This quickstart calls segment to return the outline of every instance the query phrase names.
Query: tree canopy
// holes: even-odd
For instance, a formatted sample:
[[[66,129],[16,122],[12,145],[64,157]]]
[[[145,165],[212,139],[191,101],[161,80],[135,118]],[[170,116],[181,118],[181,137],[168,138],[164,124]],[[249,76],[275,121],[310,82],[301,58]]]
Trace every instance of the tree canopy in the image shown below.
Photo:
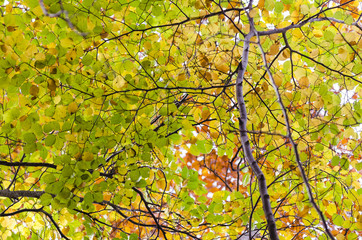
[[[361,143],[362,101],[362,39],[361,6],[358,0],[277,1],[203,0],[141,1],[121,0],[9,0],[1,1],[0,34],[0,181],[0,230],[2,239],[283,239],[359,239],[362,235]]]

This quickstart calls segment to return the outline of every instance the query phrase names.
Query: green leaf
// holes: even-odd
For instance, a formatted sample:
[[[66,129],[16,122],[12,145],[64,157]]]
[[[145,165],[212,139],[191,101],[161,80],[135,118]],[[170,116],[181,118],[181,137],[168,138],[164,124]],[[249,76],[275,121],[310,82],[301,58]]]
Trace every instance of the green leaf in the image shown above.
[[[51,146],[55,143],[56,139],[56,136],[54,135],[48,135],[45,140],[45,145],[47,146]]]
[[[143,179],[141,179],[136,183],[136,187],[138,188],[142,188],[147,186],[147,182]]]
[[[62,177],[66,178],[71,176],[73,173],[73,169],[70,165],[66,165],[62,170]]]
[[[362,169],[362,162],[358,163],[356,165],[356,170],[359,171]]]
[[[362,64],[360,64],[356,63],[353,68],[352,70],[354,74],[358,74],[357,75],[362,73]]]
[[[338,215],[339,214],[334,214],[333,217],[333,223],[338,226],[343,226],[344,221],[345,221],[342,216]]]
[[[264,5],[265,9],[269,11],[272,11],[273,10],[275,5],[275,1],[269,0],[265,0]]]
[[[335,124],[332,124],[328,127],[330,127],[330,131],[334,134],[338,134],[340,132],[338,128]]]
[[[191,189],[189,190],[194,190],[198,188],[198,182],[192,181],[194,182],[189,181],[187,184],[187,188]]]
[[[282,12],[284,8],[284,4],[281,2],[275,2],[275,8],[274,9],[276,13],[281,13]]]
[[[249,185],[250,181],[250,174],[249,173],[245,173],[242,179],[242,184],[244,187],[248,185]]]
[[[206,154],[210,153],[212,149],[212,145],[207,142],[204,140],[198,140],[196,143],[197,149],[200,153],[205,154]]]
[[[45,194],[42,194],[40,198],[41,204],[45,206],[50,205],[50,204],[53,200],[53,196],[48,193],[43,193]]]
[[[131,171],[129,174],[130,178],[133,182],[137,182],[139,180],[140,176],[140,171],[138,169]]]
[[[48,185],[47,186],[45,190],[47,192],[51,194],[52,194],[56,195],[60,193],[63,188],[64,184],[63,182],[59,181],[55,182],[54,182]]]
[[[93,61],[93,57],[89,54],[85,55],[82,59],[82,61],[83,65],[87,66],[91,65]]]
[[[26,143],[30,144],[34,144],[36,141],[36,137],[34,133],[25,133],[23,137],[25,142]]]
[[[327,30],[323,32],[323,37],[324,35],[325,40],[329,41],[333,41],[334,39],[335,34],[334,34],[330,31]]]
[[[29,154],[35,152],[37,149],[37,144],[35,143],[30,143],[29,145],[29,143],[25,145],[24,148],[24,153]]]
[[[140,175],[144,178],[150,177],[149,176],[149,172],[150,172],[149,168],[145,167],[139,169],[140,173]]]
[[[338,156],[334,156],[331,161],[331,165],[333,166],[337,166],[340,162],[340,158]]]
[[[133,233],[133,235],[132,233],[129,237],[129,240],[138,240],[139,239],[138,235]]]
[[[101,192],[95,192],[97,193],[93,193],[94,201],[97,202],[102,202],[103,200],[103,193]]]
[[[349,168],[349,160],[346,158],[342,158],[340,161],[341,168],[345,170],[348,170]]]

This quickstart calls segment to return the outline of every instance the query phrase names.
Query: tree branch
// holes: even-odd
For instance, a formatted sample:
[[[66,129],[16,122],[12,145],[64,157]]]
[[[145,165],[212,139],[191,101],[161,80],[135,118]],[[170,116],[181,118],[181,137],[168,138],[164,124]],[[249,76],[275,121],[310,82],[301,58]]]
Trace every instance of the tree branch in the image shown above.
[[[39,198],[46,192],[42,191],[11,191],[8,189],[4,189],[6,190],[0,190],[0,197],[4,197],[11,198],[15,199],[21,197],[26,197]]]
[[[23,209],[19,210],[9,213],[0,213],[0,217],[4,217],[11,216],[25,212],[41,212],[41,209],[43,208],[38,208],[40,209]]]
[[[1,213],[0,216],[1,217],[11,216],[25,212],[29,212],[42,213],[46,215],[50,220],[56,228],[59,233],[63,239],[71,240],[67,237],[66,237],[60,229],[60,228],[51,215],[51,214],[43,210],[43,207],[42,207],[38,209],[20,209],[22,210],[15,211],[11,213]]]
[[[60,228],[53,218],[51,214],[47,212],[42,209],[39,211],[41,212],[47,216],[53,224],[61,236],[61,237],[65,239],[70,240],[68,237],[66,237],[60,229]]]
[[[259,190],[262,200],[264,213],[266,218],[269,231],[269,235],[271,240],[279,240],[274,217],[271,206],[265,177],[254,157],[251,148],[248,136],[246,127],[247,123],[247,113],[243,95],[243,81],[246,70],[248,63],[248,59],[250,43],[250,39],[255,34],[251,30],[246,36],[244,40],[243,52],[242,56],[242,60],[239,65],[238,69],[238,73],[236,83],[236,98],[237,98],[240,115],[239,122],[239,129],[240,137],[243,147],[245,157],[257,178],[259,186]]]
[[[149,207],[147,202],[144,197],[142,192],[136,188],[134,186],[132,189],[137,192],[140,196],[146,207],[148,211],[152,217],[156,224],[158,229],[162,231],[163,234],[165,239],[167,240],[165,231],[164,230],[160,225],[158,220],[155,216],[152,211]]]
[[[60,10],[56,13],[49,13],[44,4],[43,0],[39,0],[39,4],[42,10],[44,15],[52,18],[57,17],[58,17],[66,21],[69,27],[74,31],[80,35],[84,37],[88,34],[83,32],[82,32],[77,29],[71,21],[68,15],[68,13],[65,9],[64,11],[61,1],[59,1],[60,7],[61,5],[61,10]],[[63,19],[61,16],[63,13],[65,17]]]
[[[263,58],[264,66],[268,74],[275,92],[277,96],[277,100],[282,110],[284,116],[287,133],[287,137],[292,145],[293,151],[294,152],[297,164],[302,176],[303,181],[307,189],[308,194],[310,203],[311,203],[318,213],[322,222],[324,228],[327,234],[330,239],[335,239],[329,230],[325,217],[317,205],[314,199],[312,191],[307,177],[302,164],[297,147],[297,145],[293,139],[292,136],[291,128],[287,111],[282,101],[279,91],[272,74],[267,63],[265,53],[261,45],[259,36],[257,31],[255,29],[255,33],[258,39],[257,44],[261,52],[262,58]]]
[[[47,167],[51,168],[56,169],[57,166],[53,164],[47,163],[41,163],[23,162],[14,162],[0,161],[0,165],[5,166],[10,166],[14,167],[17,166],[34,167]]]
[[[271,35],[273,34],[284,33],[291,29],[300,28],[306,24],[308,23],[324,21],[331,21],[339,23],[345,23],[344,21],[329,17],[324,17],[322,18],[312,18],[302,22],[298,24],[292,24],[286,27],[278,29],[274,29],[266,31],[259,31],[257,32],[259,36]],[[361,25],[360,27],[357,22],[351,24],[354,26],[356,26],[361,29]]]

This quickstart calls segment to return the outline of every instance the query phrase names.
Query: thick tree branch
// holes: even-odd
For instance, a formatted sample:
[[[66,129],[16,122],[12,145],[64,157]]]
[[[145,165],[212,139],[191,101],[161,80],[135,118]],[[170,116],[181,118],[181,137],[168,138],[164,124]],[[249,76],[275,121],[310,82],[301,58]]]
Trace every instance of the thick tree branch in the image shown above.
[[[268,226],[270,238],[271,240],[275,240],[279,239],[277,231],[274,217],[270,202],[269,195],[267,190],[267,186],[265,177],[254,157],[252,151],[247,133],[247,112],[244,100],[243,93],[243,81],[246,70],[248,63],[248,59],[250,43],[250,39],[254,34],[251,30],[246,36],[244,40],[244,45],[243,49],[242,60],[239,65],[238,69],[238,73],[236,83],[236,96],[238,103],[239,110],[240,114],[239,125],[240,138],[243,146],[245,157],[257,178],[258,179],[259,189],[260,195],[262,199],[263,207]]]
[[[34,167],[47,167],[51,168],[56,169],[57,166],[53,164],[47,163],[41,163],[23,162],[14,162],[0,161],[0,165],[5,166],[10,166],[14,167],[17,166]]]
[[[11,198],[15,199],[21,197],[26,197],[39,198],[46,192],[42,191],[11,191],[7,189],[3,190],[0,190],[0,197],[4,197]]]
[[[39,163],[29,162],[14,162],[0,161],[0,165],[4,166],[15,167],[46,167],[56,169],[57,167],[57,165],[49,163],[45,163],[37,162]],[[100,176],[113,178],[114,173],[110,172],[111,173],[106,173],[100,172]],[[115,152],[109,157],[106,159],[108,160],[112,158],[118,154],[124,150],[116,152]],[[87,170],[91,173],[92,173],[96,170],[91,169],[89,170]]]

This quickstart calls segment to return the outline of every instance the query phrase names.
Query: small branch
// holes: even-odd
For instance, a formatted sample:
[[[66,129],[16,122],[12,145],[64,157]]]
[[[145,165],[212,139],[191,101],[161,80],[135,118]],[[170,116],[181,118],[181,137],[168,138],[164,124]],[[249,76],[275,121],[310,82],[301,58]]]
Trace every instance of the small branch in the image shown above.
[[[47,212],[42,209],[39,211],[41,212],[47,216],[53,224],[61,236],[61,237],[65,239],[70,240],[69,238],[64,235],[60,229],[60,228],[53,218],[51,214]]]
[[[262,36],[275,34],[280,33],[284,33],[291,29],[300,28],[306,24],[308,23],[324,21],[328,21],[346,24],[344,21],[340,20],[330,17],[325,17],[321,18],[311,18],[302,22],[298,24],[292,24],[286,27],[278,29],[274,29],[266,31],[259,31],[257,32],[259,36]],[[361,29],[361,26],[357,23],[359,22],[355,22],[351,24],[351,25],[355,26]]]
[[[257,44],[261,52],[262,58],[263,58],[264,66],[268,74],[275,92],[277,96],[277,100],[282,110],[284,116],[287,133],[287,137],[292,145],[297,164],[302,176],[303,182],[307,189],[309,200],[312,205],[318,213],[322,222],[324,228],[327,234],[330,239],[335,239],[329,230],[326,219],[316,203],[313,196],[312,190],[302,164],[297,147],[297,145],[293,139],[289,119],[286,108],[283,103],[279,91],[272,74],[267,63],[265,53],[260,43],[260,39],[258,34],[255,30],[258,40]]]
[[[140,196],[146,207],[148,211],[154,220],[156,224],[158,229],[162,231],[163,234],[165,239],[167,240],[165,231],[163,229],[160,225],[158,220],[155,216],[152,211],[149,207],[147,202],[144,197],[142,192],[136,188],[134,186],[132,189],[137,192]]]
[[[16,211],[15,211],[11,213],[1,213],[0,216],[1,217],[11,216],[25,212],[29,212],[42,213],[46,215],[50,220],[56,228],[59,233],[63,239],[71,240],[69,238],[64,235],[60,229],[60,228],[51,215],[51,214],[43,210],[43,207],[42,207],[38,209],[23,209]]]
[[[25,212],[41,212],[41,209],[43,208],[38,208],[40,209],[23,209],[19,210],[9,213],[0,213],[0,217],[4,217],[11,216]]]

